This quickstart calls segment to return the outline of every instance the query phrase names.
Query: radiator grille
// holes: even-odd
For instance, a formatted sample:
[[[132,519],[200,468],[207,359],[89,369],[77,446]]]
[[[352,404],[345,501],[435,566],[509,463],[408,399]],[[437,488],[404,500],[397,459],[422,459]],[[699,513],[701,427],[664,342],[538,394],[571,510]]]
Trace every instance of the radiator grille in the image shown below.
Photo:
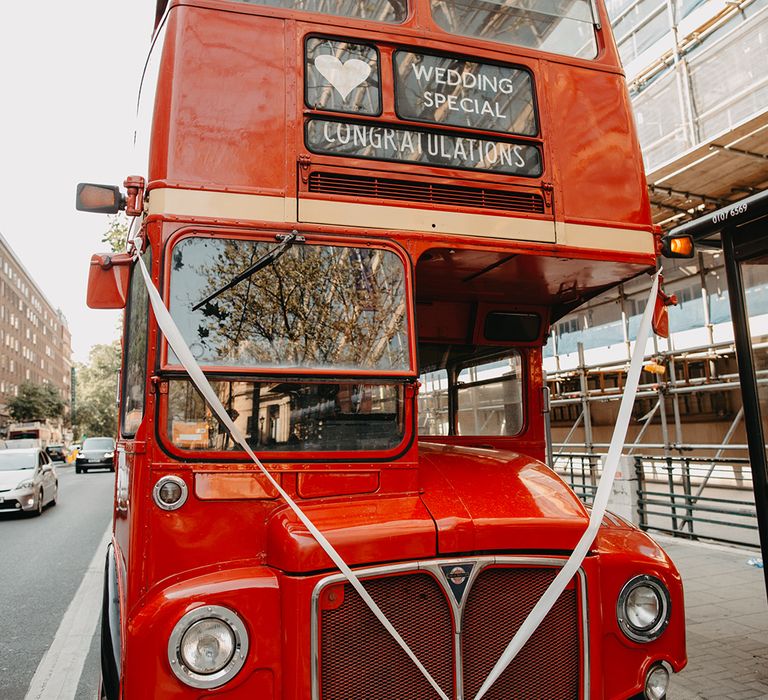
[[[468,207],[540,214],[546,213],[543,197],[539,194],[530,192],[467,187],[416,181],[392,179],[372,176],[363,176],[329,172],[315,171],[310,174],[308,188],[310,192],[333,195],[429,203],[438,205]]]
[[[555,576],[556,570],[541,568],[488,568],[480,574],[470,591],[465,610],[462,640],[465,697],[473,697],[514,634]],[[580,652],[578,602],[576,590],[572,588],[564,592],[537,630],[485,696],[489,700],[534,700],[545,696],[549,700],[573,700],[579,697],[580,679]]]
[[[410,659],[378,621],[352,587],[348,583],[344,588],[344,601],[336,610],[323,610],[321,614],[321,696],[323,700],[432,700],[439,697]],[[450,609],[442,591],[432,576],[425,574],[409,574],[368,580],[364,584],[367,590],[419,659],[448,696],[453,696],[453,635]]]
[[[457,663],[453,632],[453,609],[448,605],[449,583],[443,579],[438,565],[427,566],[441,581],[421,570],[386,574],[363,581],[366,588],[449,698],[455,698],[455,676],[462,676],[465,700],[473,697],[527,615],[560,570],[553,566],[538,566],[529,561],[513,565],[491,562],[484,567],[466,592],[462,614],[461,669],[454,670]],[[336,583],[331,591],[343,590],[345,596],[337,608],[326,602],[319,607],[318,671],[319,700],[434,700],[438,696],[416,667],[381,625],[348,583]],[[485,696],[490,700],[573,700],[581,697],[584,661],[580,608],[581,594],[575,583],[563,593],[542,624]]]

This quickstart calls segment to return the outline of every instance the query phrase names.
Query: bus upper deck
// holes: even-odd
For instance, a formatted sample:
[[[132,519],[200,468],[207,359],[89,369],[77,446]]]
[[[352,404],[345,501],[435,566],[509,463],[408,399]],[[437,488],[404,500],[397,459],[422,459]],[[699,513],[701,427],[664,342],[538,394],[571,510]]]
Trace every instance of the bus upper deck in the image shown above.
[[[601,279],[576,281],[580,298],[653,265],[656,250],[646,188],[625,85],[601,1],[535,0],[513,6],[486,0],[427,0],[359,2],[348,0],[270,0],[260,3],[213,0],[159,2],[156,42],[146,75],[158,74],[156,100],[151,99],[152,82],[147,78],[141,102],[154,110],[148,178],[148,213],[162,218],[248,222],[359,229],[397,238],[398,232],[421,233],[425,251],[435,245],[494,247],[543,256],[545,267],[559,267],[554,258],[592,259],[610,263]]]

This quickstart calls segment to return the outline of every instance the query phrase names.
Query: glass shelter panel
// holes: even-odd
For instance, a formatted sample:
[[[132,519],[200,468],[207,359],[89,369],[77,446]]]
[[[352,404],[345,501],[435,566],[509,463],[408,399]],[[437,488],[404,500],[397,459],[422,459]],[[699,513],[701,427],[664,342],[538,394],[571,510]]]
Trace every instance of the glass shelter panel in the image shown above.
[[[765,345],[768,340],[768,310],[764,303],[764,296],[758,292],[765,289],[768,284],[768,257],[764,262],[742,263],[742,277],[745,291],[744,295],[747,315],[752,343],[752,356],[758,391],[761,419],[764,436],[768,436],[768,385],[765,380],[768,375],[768,354]]]

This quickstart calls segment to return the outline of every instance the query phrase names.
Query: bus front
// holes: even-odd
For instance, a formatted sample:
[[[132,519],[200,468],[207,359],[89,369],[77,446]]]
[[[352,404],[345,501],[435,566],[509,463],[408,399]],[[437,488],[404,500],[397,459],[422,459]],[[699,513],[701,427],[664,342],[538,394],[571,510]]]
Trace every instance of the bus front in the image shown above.
[[[141,101],[152,113],[146,175],[128,178],[125,202],[116,188],[82,187],[79,203],[89,211],[113,211],[123,204],[137,223],[128,254],[93,256],[89,304],[126,308],[113,542],[107,560],[102,632],[102,693],[108,700],[211,697],[298,700],[371,700],[395,697],[474,700],[506,646],[573,552],[589,521],[589,511],[545,463],[543,347],[552,323],[599,292],[655,268],[656,242],[627,94],[602,2],[534,0],[515,6],[490,0],[264,0],[161,0]],[[682,585],[671,560],[645,533],[609,514],[575,575],[521,651],[482,696],[490,699],[664,698],[670,673],[685,666]],[[326,538],[413,654],[410,658],[311,528]]]

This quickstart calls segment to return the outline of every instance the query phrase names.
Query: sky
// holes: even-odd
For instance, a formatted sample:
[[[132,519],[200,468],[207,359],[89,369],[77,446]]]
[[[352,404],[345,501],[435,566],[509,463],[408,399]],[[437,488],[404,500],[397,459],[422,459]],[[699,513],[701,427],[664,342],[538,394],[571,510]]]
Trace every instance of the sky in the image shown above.
[[[72,334],[73,360],[86,362],[91,346],[116,340],[120,312],[88,309],[84,303],[90,254],[106,250],[101,239],[109,221],[106,216],[75,211],[76,183],[87,182],[121,185],[127,175],[147,175],[143,172],[128,172],[134,162],[132,147],[138,89],[142,70],[149,48],[154,18],[155,0],[76,0],[67,4],[50,0],[43,2],[2,2],[0,10],[0,231],[52,305],[64,313]]]

